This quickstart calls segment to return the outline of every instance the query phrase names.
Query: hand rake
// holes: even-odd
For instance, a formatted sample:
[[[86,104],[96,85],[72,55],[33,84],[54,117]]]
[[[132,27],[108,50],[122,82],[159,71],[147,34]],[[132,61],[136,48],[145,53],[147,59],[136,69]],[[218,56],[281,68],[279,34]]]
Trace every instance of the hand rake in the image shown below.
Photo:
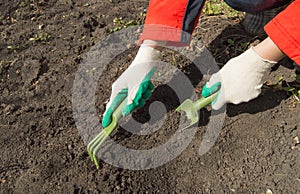
[[[87,146],[87,150],[91,159],[95,164],[97,169],[99,168],[99,164],[96,156],[98,151],[102,145],[111,133],[117,128],[119,119],[122,117],[122,109],[125,103],[126,103],[126,99],[125,98],[114,112],[113,111],[112,117],[112,121],[109,126],[108,126],[101,131]]]

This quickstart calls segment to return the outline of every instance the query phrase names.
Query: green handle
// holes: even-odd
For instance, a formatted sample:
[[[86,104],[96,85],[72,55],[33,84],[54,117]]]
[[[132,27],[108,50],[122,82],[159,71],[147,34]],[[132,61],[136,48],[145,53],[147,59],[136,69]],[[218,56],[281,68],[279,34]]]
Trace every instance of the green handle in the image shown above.
[[[124,106],[127,102],[127,98],[125,98],[120,104],[116,110],[114,111],[112,115],[115,119],[117,122],[122,116],[122,110]]]
[[[119,120],[122,116],[122,110],[124,106],[127,102],[127,101],[126,97],[115,110],[112,115],[112,121],[110,125],[108,127],[104,128],[105,132],[108,134],[110,134],[117,126],[117,124]]]
[[[193,107],[198,110],[199,110],[203,108],[212,103],[216,98],[218,96],[218,92],[215,92],[215,93],[205,98],[206,97],[202,97],[193,103]]]
[[[117,127],[119,119],[122,117],[122,111],[123,107],[127,101],[126,96],[125,96],[122,101],[119,98],[119,102],[121,101],[122,102],[118,105],[116,105],[117,107],[112,114],[112,119],[109,125],[102,130],[87,146],[87,149],[90,156],[92,160],[95,164],[97,169],[99,168],[99,163],[98,163],[96,155],[98,151],[102,145],[108,137]]]

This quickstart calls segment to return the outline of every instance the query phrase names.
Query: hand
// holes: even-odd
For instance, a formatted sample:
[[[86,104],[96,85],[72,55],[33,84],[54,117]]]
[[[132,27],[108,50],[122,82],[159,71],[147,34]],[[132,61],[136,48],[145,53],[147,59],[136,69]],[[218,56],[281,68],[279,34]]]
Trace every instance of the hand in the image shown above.
[[[142,44],[134,60],[125,72],[113,83],[112,88],[112,92],[103,117],[102,122],[103,127],[107,127],[111,123],[111,119],[112,115],[115,110],[123,100],[127,97],[127,102],[122,111],[122,115],[127,115],[131,113],[135,108],[141,107],[145,104],[145,100],[149,98],[154,87],[151,82],[151,78],[155,72],[156,68],[153,62],[155,60],[159,57],[159,51],[146,44]]]
[[[217,85],[221,83],[219,94],[212,104],[212,109],[219,109],[226,103],[231,103],[238,104],[242,102],[247,102],[257,97],[261,92],[261,88],[264,82],[263,78],[266,72],[269,72],[271,67],[277,62],[267,60],[262,58],[251,48],[245,52],[237,57],[233,58],[227,62],[223,68],[217,73],[213,75],[203,88],[202,92],[202,96],[206,97],[212,94],[216,90]]]

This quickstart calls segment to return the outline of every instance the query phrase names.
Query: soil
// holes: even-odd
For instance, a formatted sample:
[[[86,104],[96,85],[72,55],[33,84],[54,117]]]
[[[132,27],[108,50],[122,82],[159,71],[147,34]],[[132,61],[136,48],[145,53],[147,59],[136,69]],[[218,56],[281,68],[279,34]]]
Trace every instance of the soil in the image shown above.
[[[147,8],[148,1],[144,0],[77,1],[71,0],[47,0],[31,1],[12,0],[0,2],[0,30],[1,34],[0,51],[0,115],[0,145],[1,149],[0,168],[0,193],[150,193],[263,193],[269,189],[275,193],[300,193],[300,146],[299,142],[300,132],[300,106],[296,104],[292,95],[282,90],[268,89],[259,97],[251,102],[238,105],[228,105],[224,125],[215,145],[205,154],[199,157],[198,150],[205,127],[210,115],[210,109],[202,109],[202,123],[189,146],[175,159],[157,168],[146,170],[128,170],[116,167],[101,161],[98,171],[91,161],[86,150],[86,146],[76,127],[72,107],[72,89],[75,75],[84,55],[88,52],[90,48],[111,32],[116,26],[113,20],[120,17],[125,21],[144,21],[141,17]],[[247,34],[242,27],[240,18],[230,18],[224,15],[210,16],[203,14],[194,34],[197,40],[211,51],[219,64],[223,64],[230,58],[238,55],[249,46],[246,42],[257,42],[258,38]],[[121,129],[115,135],[120,143],[124,137],[124,145],[136,148],[159,144],[167,140],[169,134],[174,132],[172,127],[177,118],[173,116],[166,123],[166,131],[159,131],[149,137],[138,138]],[[97,106],[100,119],[110,92],[111,84],[132,60],[137,49],[132,49],[115,60],[120,65],[108,71],[97,98]],[[275,83],[282,74],[287,82],[293,82],[295,73],[290,61],[286,59],[268,75],[268,80]],[[157,89],[147,105],[155,98],[160,98],[167,103],[170,115],[179,102],[175,99],[169,99],[168,93]],[[133,113],[136,120],[144,123],[149,120],[146,107]],[[205,81],[189,72],[198,93],[200,89],[199,83]],[[186,59],[175,55],[176,64],[182,64],[183,68],[191,64]],[[228,39],[232,39],[236,43],[231,45]]]

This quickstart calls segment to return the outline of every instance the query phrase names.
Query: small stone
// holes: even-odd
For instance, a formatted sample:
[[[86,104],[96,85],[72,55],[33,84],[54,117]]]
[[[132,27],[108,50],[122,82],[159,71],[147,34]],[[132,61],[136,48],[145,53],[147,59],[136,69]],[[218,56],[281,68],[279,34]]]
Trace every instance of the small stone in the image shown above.
[[[299,138],[297,135],[293,140],[295,141],[295,144],[299,144],[300,143]]]
[[[266,194],[273,194],[273,192],[269,189],[267,189]]]
[[[128,44],[126,45],[127,49],[129,49],[133,48],[133,45],[132,44]]]

